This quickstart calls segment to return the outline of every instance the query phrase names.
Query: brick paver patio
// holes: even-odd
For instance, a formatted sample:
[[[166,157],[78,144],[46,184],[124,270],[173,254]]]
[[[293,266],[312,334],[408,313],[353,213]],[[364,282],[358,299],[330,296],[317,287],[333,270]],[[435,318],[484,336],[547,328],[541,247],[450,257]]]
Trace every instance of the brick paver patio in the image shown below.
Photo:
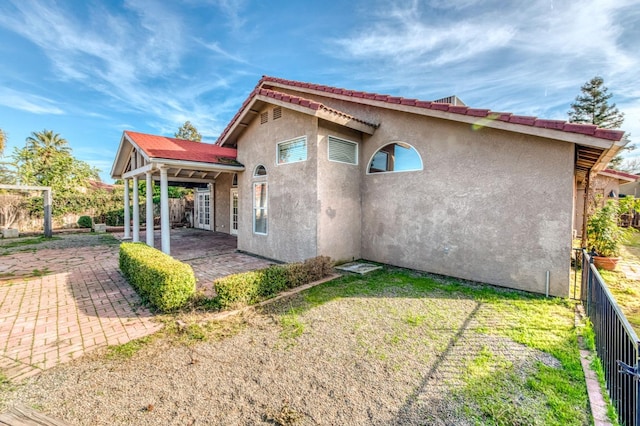
[[[121,275],[117,265],[118,247],[108,236],[91,234],[63,235],[60,239],[18,249],[4,249],[0,242],[0,369],[9,379],[18,380],[37,374],[43,370],[79,357],[85,353],[100,347],[122,344],[155,332],[162,326],[153,321],[153,315],[144,307],[140,306],[140,299]],[[209,293],[212,281],[221,276],[267,266],[271,262],[235,252],[236,240],[232,236],[197,230],[172,230],[172,255],[191,264],[198,280],[198,287]],[[140,239],[144,242],[144,231]]]

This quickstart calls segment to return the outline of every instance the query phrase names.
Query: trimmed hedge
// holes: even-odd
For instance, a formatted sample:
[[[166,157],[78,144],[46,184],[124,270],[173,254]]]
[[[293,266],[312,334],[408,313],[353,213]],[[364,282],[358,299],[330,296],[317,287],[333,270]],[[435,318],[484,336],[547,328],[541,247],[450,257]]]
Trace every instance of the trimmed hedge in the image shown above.
[[[216,295],[212,300],[214,306],[220,309],[238,308],[243,306],[250,305],[269,298],[288,288],[292,288],[319,280],[331,274],[333,268],[333,264],[330,258],[325,256],[320,256],[303,262],[281,265],[272,265],[264,269],[231,275],[214,281],[214,287]]]
[[[183,263],[160,251],[143,243],[121,243],[119,254],[119,266],[126,279],[134,288],[143,300],[147,301],[155,308],[161,311],[173,311],[186,305],[195,294],[196,286],[196,281],[194,273],[190,265]]]
[[[90,216],[80,216],[77,222],[78,226],[81,228],[92,228],[93,222]]]

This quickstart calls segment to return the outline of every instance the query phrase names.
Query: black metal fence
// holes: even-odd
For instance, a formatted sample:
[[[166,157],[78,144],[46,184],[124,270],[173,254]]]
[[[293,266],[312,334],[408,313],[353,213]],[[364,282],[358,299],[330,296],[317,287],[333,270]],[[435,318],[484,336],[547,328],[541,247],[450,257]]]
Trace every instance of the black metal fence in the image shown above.
[[[609,289],[593,264],[589,254],[583,249],[582,254],[582,268],[581,299],[587,315],[592,323],[595,333],[596,350],[602,364],[608,393],[617,411],[619,423],[626,426],[640,426],[640,363],[639,342],[638,337],[617,304]]]

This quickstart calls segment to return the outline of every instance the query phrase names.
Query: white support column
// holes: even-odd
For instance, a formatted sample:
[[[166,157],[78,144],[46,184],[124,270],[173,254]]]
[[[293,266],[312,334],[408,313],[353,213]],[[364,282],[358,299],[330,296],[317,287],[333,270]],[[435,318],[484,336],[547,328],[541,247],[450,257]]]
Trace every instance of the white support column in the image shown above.
[[[129,183],[129,179],[124,179],[124,239],[131,239],[130,226],[130,206]]]
[[[154,247],[154,228],[153,201],[152,172],[147,170],[146,175],[146,244],[151,247]]]
[[[167,254],[170,254],[170,221],[169,212],[168,189],[167,167],[160,167],[161,199],[161,241],[162,251]]]
[[[134,175],[133,180],[133,242],[139,242],[140,240],[139,236],[140,226],[139,196],[139,177]]]

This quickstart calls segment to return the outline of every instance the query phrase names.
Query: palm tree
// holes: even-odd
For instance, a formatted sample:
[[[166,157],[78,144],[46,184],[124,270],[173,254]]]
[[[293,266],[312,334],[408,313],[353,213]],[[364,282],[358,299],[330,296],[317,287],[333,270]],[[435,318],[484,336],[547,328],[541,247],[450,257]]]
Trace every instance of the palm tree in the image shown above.
[[[29,150],[42,159],[42,164],[45,166],[50,166],[54,157],[58,154],[70,154],[71,149],[68,145],[68,141],[60,136],[58,133],[54,134],[52,130],[47,130],[45,129],[41,132],[32,132],[32,136],[27,137],[26,140]]]

